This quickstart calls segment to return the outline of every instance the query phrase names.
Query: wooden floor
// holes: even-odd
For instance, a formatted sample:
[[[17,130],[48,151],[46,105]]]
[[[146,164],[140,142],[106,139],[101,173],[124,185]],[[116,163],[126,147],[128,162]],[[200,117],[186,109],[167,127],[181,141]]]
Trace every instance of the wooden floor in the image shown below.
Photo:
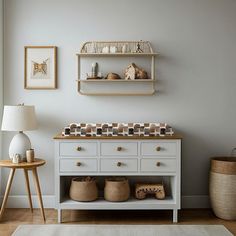
[[[170,211],[73,211],[67,211],[63,211],[63,223],[66,224],[172,224],[171,218],[173,213]],[[36,209],[32,214],[29,209],[6,209],[2,220],[0,223],[0,236],[6,236],[11,235],[17,227],[18,225],[25,224],[43,224],[42,218],[38,209]],[[226,221],[216,218],[210,210],[181,210],[179,216],[179,224],[219,224],[223,225],[230,231],[236,236],[236,221]],[[45,209],[46,217],[46,224],[57,224],[57,211],[53,209]]]

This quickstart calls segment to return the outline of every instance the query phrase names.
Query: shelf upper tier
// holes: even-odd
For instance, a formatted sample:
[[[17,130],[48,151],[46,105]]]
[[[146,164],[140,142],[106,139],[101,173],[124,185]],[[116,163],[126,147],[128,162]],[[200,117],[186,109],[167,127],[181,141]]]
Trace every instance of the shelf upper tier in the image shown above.
[[[133,83],[140,82],[155,82],[155,80],[151,79],[141,79],[131,80],[119,79],[115,80],[101,79],[90,79],[84,80],[86,79],[82,80],[84,79],[80,80],[75,80],[78,82],[94,83],[101,83],[106,82],[104,83],[109,82],[132,82],[130,83],[135,82]]]
[[[155,56],[159,54],[154,52],[150,42],[149,41],[145,41],[139,40],[141,41],[94,41],[86,42],[81,46],[80,53],[76,54],[79,56]]]
[[[78,53],[75,55],[79,56],[84,57],[113,57],[121,56],[119,57],[133,57],[131,56],[138,57],[146,57],[157,56],[160,54],[158,53]]]

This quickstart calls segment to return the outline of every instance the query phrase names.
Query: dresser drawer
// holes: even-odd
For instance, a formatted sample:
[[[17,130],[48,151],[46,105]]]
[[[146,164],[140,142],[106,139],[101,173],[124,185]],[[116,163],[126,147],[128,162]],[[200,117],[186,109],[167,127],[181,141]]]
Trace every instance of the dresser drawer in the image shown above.
[[[104,156],[137,156],[138,154],[138,143],[132,142],[102,142],[101,145],[101,155]]]
[[[152,158],[149,158],[145,159],[141,159],[141,171],[144,172],[175,172],[176,170],[176,160],[174,159],[162,159]]]
[[[101,160],[101,172],[137,172],[138,170],[138,159],[122,159],[124,158],[119,159],[115,158],[116,159],[111,158],[107,159],[103,158]]]
[[[141,143],[141,155],[144,156],[175,156],[176,154],[176,143],[174,142],[145,142]]]
[[[97,159],[86,159],[81,158],[79,159],[61,159],[60,162],[60,171],[63,172],[93,172],[97,171]]]
[[[97,143],[91,142],[64,142],[60,143],[60,156],[74,156],[78,157],[89,156],[96,156],[97,154]]]

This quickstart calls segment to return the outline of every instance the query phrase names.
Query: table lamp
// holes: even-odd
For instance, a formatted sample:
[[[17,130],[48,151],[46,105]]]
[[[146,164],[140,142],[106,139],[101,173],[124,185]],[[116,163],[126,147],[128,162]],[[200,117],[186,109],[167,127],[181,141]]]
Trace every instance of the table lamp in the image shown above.
[[[1,129],[4,131],[20,131],[13,138],[10,144],[9,149],[9,156],[12,160],[15,154],[19,154],[23,161],[26,157],[26,150],[30,149],[31,147],[31,143],[29,138],[23,131],[33,130],[37,129],[37,123],[34,106],[26,106],[23,104],[19,104],[21,105],[11,106],[4,106],[2,125]]]

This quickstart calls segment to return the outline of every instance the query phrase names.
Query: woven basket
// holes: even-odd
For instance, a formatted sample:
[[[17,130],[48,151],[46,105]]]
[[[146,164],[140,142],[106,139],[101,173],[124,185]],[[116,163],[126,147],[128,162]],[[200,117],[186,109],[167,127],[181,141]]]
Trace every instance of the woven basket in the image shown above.
[[[212,208],[216,216],[223,219],[228,220],[236,220],[236,157],[214,157],[211,161],[210,181],[209,185],[210,199]]]
[[[98,197],[98,189],[96,185],[96,181],[95,178],[91,178],[89,177],[85,178],[77,177],[78,178],[73,178],[71,182],[70,193],[70,198],[76,201],[86,201],[84,202],[92,201],[96,200]]]
[[[123,177],[111,178],[105,180],[104,196],[105,200],[115,202],[119,202],[128,200],[130,195],[130,187],[128,181],[128,179],[124,177]]]

